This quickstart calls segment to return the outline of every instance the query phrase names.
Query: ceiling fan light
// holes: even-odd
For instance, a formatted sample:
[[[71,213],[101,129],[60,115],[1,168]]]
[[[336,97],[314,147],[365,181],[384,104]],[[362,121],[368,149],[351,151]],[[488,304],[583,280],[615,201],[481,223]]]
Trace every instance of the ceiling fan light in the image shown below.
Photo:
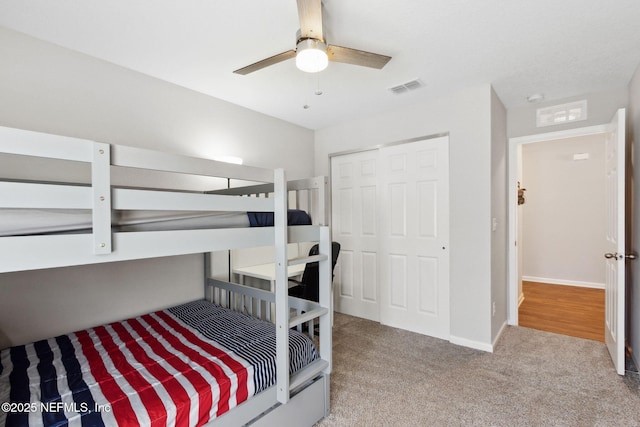
[[[299,42],[296,49],[296,67],[302,71],[313,73],[324,70],[328,66],[327,45],[318,40],[311,39],[307,39]]]

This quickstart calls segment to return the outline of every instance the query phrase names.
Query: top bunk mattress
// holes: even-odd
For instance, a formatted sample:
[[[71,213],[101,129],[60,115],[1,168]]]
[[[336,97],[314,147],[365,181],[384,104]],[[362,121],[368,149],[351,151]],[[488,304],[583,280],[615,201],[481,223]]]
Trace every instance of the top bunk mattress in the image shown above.
[[[274,216],[272,212],[196,212],[174,211],[113,211],[112,218],[113,230],[123,232],[179,230],[198,229],[229,228],[259,227],[274,226]],[[92,214],[91,210],[41,209],[0,209],[0,237],[60,233],[73,233],[90,232],[92,225]],[[288,225],[311,225],[311,218],[304,210],[288,210]]]

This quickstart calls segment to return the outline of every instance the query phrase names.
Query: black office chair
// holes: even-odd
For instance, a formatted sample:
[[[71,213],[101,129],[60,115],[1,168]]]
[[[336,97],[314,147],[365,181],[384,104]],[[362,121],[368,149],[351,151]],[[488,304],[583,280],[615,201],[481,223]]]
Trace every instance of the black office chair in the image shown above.
[[[289,289],[289,295],[317,302],[319,302],[319,269],[318,262],[311,262],[306,264],[301,280],[299,281],[293,279],[289,279],[290,282],[296,283],[297,284]],[[341,245],[337,242],[332,242],[332,279],[333,277],[333,271],[336,265]],[[319,245],[315,244],[309,251],[309,256],[318,255],[319,251]]]

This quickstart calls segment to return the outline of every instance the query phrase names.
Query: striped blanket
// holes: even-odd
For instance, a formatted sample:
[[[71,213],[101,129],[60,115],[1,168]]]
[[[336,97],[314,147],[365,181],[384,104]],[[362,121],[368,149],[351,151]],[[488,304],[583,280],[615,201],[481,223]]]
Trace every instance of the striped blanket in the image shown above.
[[[202,301],[196,301],[123,321],[4,350],[0,354],[0,425],[13,426],[136,426],[190,426],[203,425],[275,383],[275,325]],[[304,335],[290,331],[290,372],[294,372],[319,357],[312,342]]]

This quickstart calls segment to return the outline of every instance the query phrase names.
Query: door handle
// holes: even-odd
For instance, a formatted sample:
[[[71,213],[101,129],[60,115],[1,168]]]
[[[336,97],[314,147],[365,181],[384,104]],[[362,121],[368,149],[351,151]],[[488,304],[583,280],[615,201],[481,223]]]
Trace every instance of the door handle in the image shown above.
[[[624,255],[622,255],[615,253],[605,253],[604,256],[605,258],[610,259],[622,260],[623,259],[632,260],[636,260],[638,256],[637,255],[636,253],[632,253]]]

